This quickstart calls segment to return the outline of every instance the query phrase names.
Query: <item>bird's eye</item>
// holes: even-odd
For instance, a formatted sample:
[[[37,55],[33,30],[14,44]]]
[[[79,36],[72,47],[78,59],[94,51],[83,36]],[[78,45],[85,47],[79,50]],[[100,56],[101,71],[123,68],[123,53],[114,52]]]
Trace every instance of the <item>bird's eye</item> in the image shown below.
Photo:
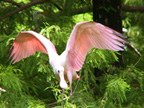
[[[59,69],[58,72],[59,73],[60,73]]]

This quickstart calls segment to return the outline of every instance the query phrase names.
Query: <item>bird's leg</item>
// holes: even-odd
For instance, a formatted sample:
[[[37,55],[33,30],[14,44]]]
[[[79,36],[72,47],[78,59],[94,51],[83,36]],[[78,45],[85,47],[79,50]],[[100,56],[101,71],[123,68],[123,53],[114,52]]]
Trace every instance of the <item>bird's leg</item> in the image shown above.
[[[67,73],[67,77],[69,81],[70,85],[70,95],[72,95],[72,81],[73,75],[71,71],[68,71]]]
[[[65,89],[63,87],[62,89],[62,93],[65,93]]]
[[[72,89],[72,83],[70,83],[70,96],[74,95],[73,94]]]

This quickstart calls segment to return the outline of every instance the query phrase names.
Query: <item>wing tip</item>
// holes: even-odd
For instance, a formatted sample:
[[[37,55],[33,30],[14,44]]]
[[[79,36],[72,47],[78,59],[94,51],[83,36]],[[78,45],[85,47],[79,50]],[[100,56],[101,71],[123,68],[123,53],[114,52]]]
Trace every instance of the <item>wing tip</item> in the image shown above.
[[[113,34],[119,37],[123,38],[127,38],[127,36],[125,36],[119,33],[117,33],[113,31]]]
[[[128,37],[124,35],[123,35],[120,33],[114,32],[113,30],[113,34],[121,38],[122,38],[123,41],[120,42],[127,44],[130,43],[126,40],[124,40]]]

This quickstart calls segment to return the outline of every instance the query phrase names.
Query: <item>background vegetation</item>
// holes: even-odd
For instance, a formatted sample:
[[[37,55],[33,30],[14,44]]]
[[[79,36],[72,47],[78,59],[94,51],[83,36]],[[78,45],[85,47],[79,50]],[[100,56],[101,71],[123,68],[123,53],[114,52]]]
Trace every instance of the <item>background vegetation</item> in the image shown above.
[[[108,108],[127,107],[130,108],[139,108],[144,107],[144,65],[144,59],[143,55],[144,51],[144,25],[143,19],[144,17],[143,10],[144,0],[122,0],[122,23],[124,34],[128,37],[127,40],[131,43],[124,49],[126,50],[123,54],[123,67],[117,67],[114,62],[119,61],[117,55],[120,55],[120,53],[112,51],[96,49],[91,50],[88,54],[83,67],[78,73],[81,77],[81,79],[77,81],[73,81],[73,88],[74,92],[73,96],[69,96],[70,89],[68,88],[65,94],[63,94],[58,82],[54,75],[51,67],[49,64],[47,55],[39,52],[28,58],[24,59],[19,62],[15,64],[11,64],[8,58],[8,53],[13,41],[18,33],[25,30],[34,30],[45,36],[49,39],[54,43],[59,54],[64,51],[67,40],[75,24],[79,22],[88,21],[93,21],[92,5],[92,1],[82,0],[14,0],[2,0],[0,3],[0,88],[0,108],[7,108],[11,107],[18,108],[39,108],[52,107],[59,108],[63,107],[74,108],[78,107],[79,108],[83,107],[92,108],[96,107],[101,108],[105,107]],[[128,10],[125,6],[137,6],[134,11]],[[36,14],[37,10],[43,12],[48,12],[45,14]],[[139,55],[137,51],[134,51],[137,49],[140,53]],[[136,49],[135,50],[131,47],[134,46]],[[64,101],[60,100],[64,98]]]

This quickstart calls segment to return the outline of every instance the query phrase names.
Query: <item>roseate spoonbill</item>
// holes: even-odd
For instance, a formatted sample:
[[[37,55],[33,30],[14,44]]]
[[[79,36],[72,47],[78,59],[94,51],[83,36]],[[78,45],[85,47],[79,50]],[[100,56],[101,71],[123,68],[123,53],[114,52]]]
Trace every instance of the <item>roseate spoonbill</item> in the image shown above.
[[[82,67],[86,56],[88,51],[93,48],[105,49],[117,51],[122,51],[125,46],[126,45],[122,44],[127,42],[121,38],[126,38],[123,35],[99,23],[94,22],[90,21],[86,21],[88,22],[83,22],[76,24],[68,40],[65,51],[60,55],[57,54],[55,47],[52,42],[43,36],[33,31],[24,31],[18,34],[14,41],[14,42],[11,48],[11,55],[10,53],[11,62],[15,63],[19,61],[23,58],[25,58],[33,54],[37,51],[39,51],[48,54],[49,58],[49,62],[53,69],[55,76],[59,79],[60,85],[60,86],[63,90],[68,87],[67,82],[66,84],[66,79],[70,82],[70,86],[71,90],[70,95],[72,95],[72,79],[78,79],[80,78],[76,72],[77,71],[79,71]]]

